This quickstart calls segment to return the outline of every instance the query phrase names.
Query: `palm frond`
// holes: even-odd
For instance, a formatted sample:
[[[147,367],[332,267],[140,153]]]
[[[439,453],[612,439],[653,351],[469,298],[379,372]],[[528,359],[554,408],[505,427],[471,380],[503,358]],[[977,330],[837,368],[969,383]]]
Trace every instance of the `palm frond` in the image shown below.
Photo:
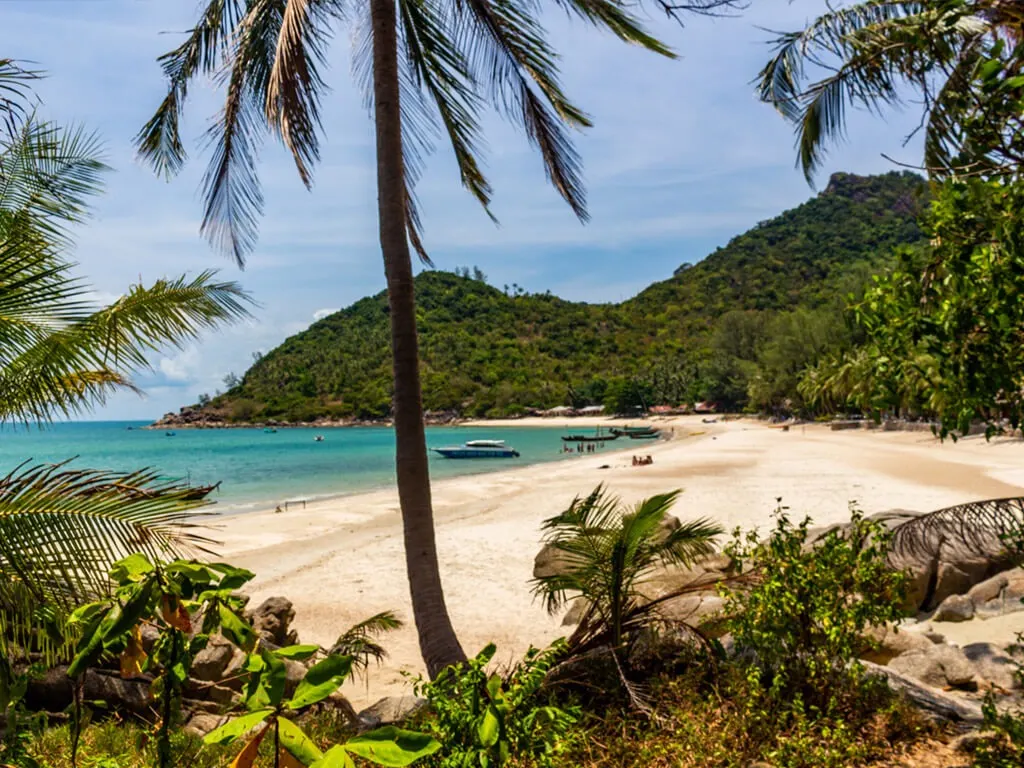
[[[418,90],[424,90],[435,106],[452,149],[459,169],[461,182],[488,212],[492,190],[482,171],[478,156],[482,142],[478,117],[482,102],[475,90],[465,58],[446,28],[445,10],[434,0],[399,0],[399,12],[407,71]]]
[[[78,603],[109,591],[108,571],[114,562],[134,552],[161,559],[206,552],[214,542],[204,535],[198,521],[209,502],[194,498],[194,490],[179,482],[163,480],[150,469],[127,473],[69,469],[64,463],[29,466],[27,462],[0,480],[0,635],[22,643],[38,639],[33,629],[33,616],[46,605],[65,611]]]
[[[64,317],[61,327],[47,329],[0,368],[0,422],[14,420],[48,420],[57,414],[72,415],[100,401],[115,387],[130,386],[129,375],[147,367],[146,355],[164,345],[180,346],[207,328],[246,317],[250,297],[234,282],[215,282],[215,273],[208,271],[192,278],[161,279],[148,287],[136,285],[110,306],[72,318]],[[0,320],[0,333],[5,329]]]
[[[338,637],[329,653],[346,656],[353,658],[353,666],[357,671],[366,669],[371,661],[381,662],[387,655],[385,648],[376,641],[377,637],[400,628],[402,623],[393,612],[387,611],[375,615],[355,625]]]
[[[180,135],[179,120],[186,101],[190,81],[197,76],[213,74],[220,65],[232,34],[245,13],[248,0],[210,0],[202,13],[199,21],[179,47],[161,56],[159,62],[168,80],[168,92],[155,113],[134,139],[140,158],[149,163],[159,175],[169,178],[178,172],[188,156]]]
[[[8,136],[18,133],[18,127],[31,113],[30,101],[32,92],[31,84],[42,77],[42,72],[25,68],[21,63],[9,58],[0,58],[0,122]]]
[[[544,29],[523,4],[514,0],[456,0],[454,11],[455,41],[464,54],[474,81],[489,89],[492,101],[506,118],[525,129],[529,139],[540,152],[548,179],[582,221],[588,218],[583,186],[581,160],[566,129],[591,126],[589,118],[567,98],[558,82],[557,56],[546,40]]]
[[[272,68],[268,80],[265,107],[267,121],[291,153],[302,181],[307,188],[312,184],[311,166],[319,160],[319,134],[320,127],[319,104],[320,96],[326,87],[318,71],[325,61],[325,46],[329,39],[329,21],[334,14],[333,3],[326,3],[321,0],[288,0],[283,12]]]
[[[1003,555],[1018,559],[1024,552],[1024,496],[971,502],[942,509],[907,520],[892,530],[890,549],[895,555],[934,558],[943,547],[969,555],[990,558]]]
[[[101,144],[96,136],[78,128],[67,128],[29,118],[21,125],[20,130],[0,145],[0,215],[20,217],[48,237],[64,245],[67,241],[66,225],[82,221],[88,213],[87,200],[102,190],[101,176],[108,168],[103,161]]]
[[[629,12],[624,4],[616,0],[557,0],[557,4],[566,10],[592,23],[595,27],[607,29],[625,42],[638,45],[657,54],[675,59],[676,55],[669,47],[646,31],[639,19]],[[731,0],[709,0],[708,7],[719,7],[731,4]],[[696,6],[689,10],[698,10]]]

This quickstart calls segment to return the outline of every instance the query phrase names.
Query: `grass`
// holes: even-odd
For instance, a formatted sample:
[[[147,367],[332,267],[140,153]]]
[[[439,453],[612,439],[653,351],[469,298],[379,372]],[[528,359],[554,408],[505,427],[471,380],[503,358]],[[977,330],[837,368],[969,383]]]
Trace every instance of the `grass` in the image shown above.
[[[654,717],[646,719],[623,707],[611,708],[600,716],[592,714],[574,733],[556,762],[557,768],[747,768],[761,761],[776,768],[851,768],[864,765],[902,765],[904,756],[940,733],[899,697],[877,687],[866,688],[860,707],[852,707],[842,720],[825,721],[808,718],[779,718],[749,705],[757,699],[737,670],[726,670],[716,686],[699,668],[678,676],[658,678],[653,685]],[[516,765],[529,766],[528,761]]]

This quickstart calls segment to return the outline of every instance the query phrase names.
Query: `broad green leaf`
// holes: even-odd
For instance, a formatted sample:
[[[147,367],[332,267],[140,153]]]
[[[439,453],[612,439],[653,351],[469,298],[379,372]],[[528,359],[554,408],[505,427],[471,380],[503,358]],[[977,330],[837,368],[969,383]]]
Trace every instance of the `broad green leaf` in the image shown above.
[[[325,753],[321,759],[312,764],[309,768],[355,768],[355,763],[346,751],[343,746],[337,745],[332,747]]]
[[[351,670],[352,658],[347,656],[331,655],[309,669],[303,679],[299,684],[293,697],[286,705],[290,709],[296,710],[309,706],[326,698],[341,686]]]
[[[281,745],[290,753],[302,763],[307,766],[323,757],[323,754],[295,722],[279,717],[278,722]]]
[[[135,626],[145,613],[151,599],[154,585],[152,581],[146,581],[135,588],[122,606],[115,610],[112,623],[104,630],[104,640],[117,638],[129,631]]]
[[[112,604],[108,601],[100,601],[82,605],[73,611],[66,622],[68,626],[83,625],[89,625],[98,615],[101,619],[112,609]]]
[[[344,744],[344,749],[351,753],[380,765],[398,768],[408,765],[421,758],[434,753],[441,748],[441,744],[429,735],[401,729],[394,726],[387,726],[353,738]]]
[[[110,573],[113,580],[122,585],[132,582],[138,582],[155,569],[146,556],[136,553],[117,561],[112,567]]]
[[[220,621],[220,629],[225,638],[247,653],[253,653],[258,638],[252,627],[227,606],[219,602],[217,609]]]
[[[274,650],[273,653],[279,657],[297,661],[302,661],[311,657],[321,648],[317,645],[293,645]]]
[[[491,661],[496,652],[496,645],[492,643],[486,646],[479,652],[475,658],[475,661],[480,662],[485,665]]]
[[[482,746],[486,747],[490,747],[497,743],[500,732],[500,720],[498,712],[493,705],[488,705],[481,720],[477,726],[477,733],[478,739]]]
[[[251,656],[247,661],[246,666],[251,672],[245,699],[246,707],[251,710],[269,706],[278,707],[283,697],[286,683],[287,671],[283,660],[276,657],[265,648],[261,648],[258,657]]]
[[[206,744],[228,744],[247,733],[262,722],[272,713],[272,709],[266,708],[239,716],[207,734],[202,741]]]
[[[208,564],[208,567],[223,574],[218,586],[221,589],[236,590],[254,578],[255,574],[251,571],[223,563]]]
[[[165,567],[165,572],[173,574],[179,574],[185,577],[196,585],[211,585],[217,583],[218,577],[211,569],[199,563],[178,560]]]

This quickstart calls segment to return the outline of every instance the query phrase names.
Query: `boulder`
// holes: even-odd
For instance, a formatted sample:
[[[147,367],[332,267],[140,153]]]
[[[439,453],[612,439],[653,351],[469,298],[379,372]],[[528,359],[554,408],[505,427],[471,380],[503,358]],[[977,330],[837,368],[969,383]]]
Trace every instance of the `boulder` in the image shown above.
[[[210,701],[214,702],[221,705],[232,705],[238,700],[239,696],[237,692],[228,687],[219,685],[213,685],[208,690],[207,694]]]
[[[932,620],[936,622],[958,622],[967,621],[973,618],[975,613],[975,605],[967,595],[955,594],[946,598],[939,606],[933,615]]]
[[[579,624],[587,610],[589,602],[581,598],[577,598],[571,601],[571,606],[569,610],[562,619],[562,626],[569,626]]]
[[[210,636],[207,646],[197,654],[194,658],[190,672],[190,676],[196,679],[207,682],[219,682],[224,676],[225,671],[233,658],[236,647],[220,634],[215,634]]]
[[[283,659],[286,671],[285,694],[288,698],[294,693],[299,683],[304,677],[307,671],[307,667],[303,663],[288,659]]]
[[[149,714],[152,703],[149,696],[151,681],[147,678],[124,680],[116,673],[90,669],[83,674],[83,694],[85,700],[98,700],[106,702],[112,711],[144,716]],[[47,670],[40,678],[30,681],[26,692],[25,701],[28,708],[34,711],[62,712],[73,702],[73,681],[66,675],[67,667],[62,665]]]
[[[692,626],[699,627],[710,637],[720,637],[725,632],[723,623],[715,620],[722,618],[722,612],[726,600],[716,595],[706,593],[702,594],[684,595],[661,604],[661,614],[671,621],[684,622]]]
[[[1023,688],[1018,675],[1018,662],[999,647],[991,643],[985,642],[979,642],[967,645],[962,648],[963,655],[973,664],[978,677],[994,686],[1008,691]]]
[[[221,685],[236,691],[241,691],[245,683],[245,674],[243,668],[246,657],[244,653],[235,646],[232,651],[232,656],[217,682]]]
[[[887,664],[893,659],[907,652],[929,650],[934,643],[931,639],[921,633],[901,629],[894,625],[888,625],[881,627],[876,627],[866,633],[867,638],[875,644],[875,648],[870,648],[860,654],[860,658],[879,664]]]
[[[931,645],[928,649],[914,650],[901,654],[890,661],[887,668],[936,688],[955,688],[963,690],[977,690],[978,684],[974,666],[959,648],[951,645]]]
[[[980,705],[975,702],[925,686],[913,678],[903,674],[889,666],[882,666],[867,662],[863,662],[868,673],[885,678],[891,688],[901,694],[926,716],[934,721],[958,723],[976,726],[980,726],[983,720],[983,716]]]
[[[967,593],[975,607],[975,612],[979,617],[986,618],[1024,610],[1024,568],[1014,568],[994,576],[976,585]]]
[[[294,644],[298,641],[295,631],[290,631],[290,626],[295,616],[293,605],[290,600],[283,597],[270,597],[253,610],[247,614],[254,629],[264,642],[271,644],[275,647],[281,647]]]
[[[374,704],[358,713],[357,718],[361,728],[371,729],[392,724],[398,725],[403,723],[426,707],[429,703],[426,699],[407,695],[386,697],[379,700]]]

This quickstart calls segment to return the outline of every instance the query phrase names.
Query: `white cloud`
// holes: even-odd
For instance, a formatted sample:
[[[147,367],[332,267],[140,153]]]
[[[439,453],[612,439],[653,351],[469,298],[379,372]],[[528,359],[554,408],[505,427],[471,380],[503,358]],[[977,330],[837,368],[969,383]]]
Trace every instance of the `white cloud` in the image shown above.
[[[339,311],[339,308],[325,308],[316,310],[313,314],[314,321],[318,321],[327,317]]]

